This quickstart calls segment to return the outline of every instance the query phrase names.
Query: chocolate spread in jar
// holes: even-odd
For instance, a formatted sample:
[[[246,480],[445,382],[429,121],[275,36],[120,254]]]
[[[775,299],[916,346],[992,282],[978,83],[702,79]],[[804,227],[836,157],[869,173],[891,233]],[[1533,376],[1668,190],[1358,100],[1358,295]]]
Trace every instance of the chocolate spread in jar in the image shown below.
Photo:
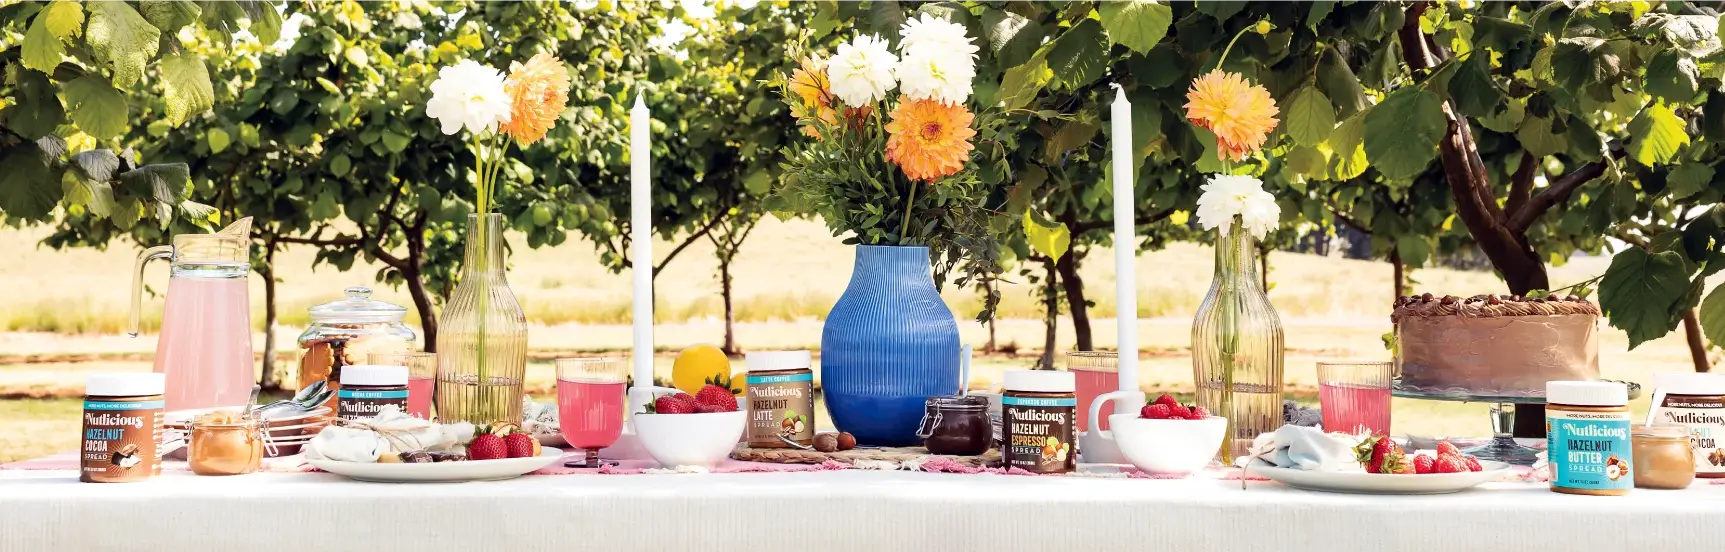
[[[141,481],[160,474],[161,468],[160,445],[162,437],[165,380],[161,373],[92,374],[87,382],[80,451],[80,481],[104,483]]]

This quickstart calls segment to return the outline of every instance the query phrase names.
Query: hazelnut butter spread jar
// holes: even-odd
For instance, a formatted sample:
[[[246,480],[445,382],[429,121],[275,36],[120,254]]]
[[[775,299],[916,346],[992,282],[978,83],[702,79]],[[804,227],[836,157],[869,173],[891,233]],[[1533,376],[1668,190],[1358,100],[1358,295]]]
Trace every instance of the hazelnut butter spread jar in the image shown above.
[[[406,366],[355,365],[343,368],[341,375],[337,414],[341,419],[355,420],[373,417],[385,406],[393,405],[405,411],[408,394],[407,387],[409,372]]]
[[[1019,468],[1034,473],[1067,473],[1075,469],[1077,455],[1074,450],[1076,413],[1075,376],[1069,371],[1023,370],[1006,372],[1002,397],[1004,436],[1003,459],[1007,468]]]
[[[141,481],[161,473],[160,443],[162,438],[165,381],[162,373],[114,373],[90,375],[87,380],[80,451],[80,481],[101,483]]]
[[[1654,387],[1649,414],[1649,423],[1675,425],[1687,429],[1693,456],[1696,477],[1707,478],[1725,477],[1725,449],[1721,448],[1720,439],[1725,438],[1725,374],[1679,372],[1654,374]]]
[[[1550,472],[1550,489],[1560,493],[1590,495],[1624,495],[1635,486],[1634,458],[1632,453],[1627,388],[1619,383],[1595,381],[1553,381],[1547,383],[1546,427],[1548,439],[1547,456]]]
[[[760,448],[790,448],[793,444],[807,446],[813,445],[815,431],[812,361],[808,350],[747,353],[746,398],[749,420],[746,433],[748,446]]]

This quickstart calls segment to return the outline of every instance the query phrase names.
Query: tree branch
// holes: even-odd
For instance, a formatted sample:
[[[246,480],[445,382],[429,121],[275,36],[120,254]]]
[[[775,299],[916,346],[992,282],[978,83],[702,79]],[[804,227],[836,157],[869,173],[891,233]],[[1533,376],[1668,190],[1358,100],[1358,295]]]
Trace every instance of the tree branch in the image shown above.
[[[1321,199],[1325,206],[1335,218],[1351,228],[1368,235],[1372,234],[1371,229],[1367,228],[1343,213],[1325,197]]]
[[[1536,159],[1531,152],[1524,152],[1517,168],[1511,177],[1511,189],[1504,208],[1511,213],[1519,213],[1530,197],[1537,166]]]
[[[1511,231],[1520,234],[1526,231],[1532,223],[1555,205],[1567,201],[1575,189],[1603,174],[1606,167],[1605,161],[1595,161],[1575,170],[1555,180],[1544,190],[1530,198],[1525,206],[1514,212],[1508,224]],[[1613,152],[1614,158],[1622,152]]]
[[[1095,230],[1112,227],[1113,222],[1097,220],[1069,224],[1069,231],[1074,235]],[[1135,218],[1134,226],[1144,226],[1160,222],[1168,218],[1175,210],[1171,208],[1151,215]]]
[[[680,244],[676,247],[658,264],[652,267],[652,275],[655,277],[676,257],[685,249],[709,233],[725,216],[721,215],[715,217],[699,230],[689,236]],[[633,267],[634,260],[630,259],[627,265]]]

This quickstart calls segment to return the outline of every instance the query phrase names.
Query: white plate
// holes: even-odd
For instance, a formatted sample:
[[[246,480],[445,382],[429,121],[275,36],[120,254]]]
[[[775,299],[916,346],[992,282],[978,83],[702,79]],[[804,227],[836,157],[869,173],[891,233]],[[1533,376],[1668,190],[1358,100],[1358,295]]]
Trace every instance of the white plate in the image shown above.
[[[1484,471],[1460,473],[1407,475],[1371,474],[1360,472],[1323,472],[1270,467],[1251,467],[1248,473],[1263,476],[1291,487],[1315,491],[1370,494],[1441,494],[1458,492],[1506,476],[1509,465],[1502,462],[1480,460]]]
[[[433,463],[367,463],[334,461],[325,459],[307,459],[308,463],[322,470],[361,481],[395,483],[488,481],[514,478],[560,462],[563,452],[554,448],[543,448],[541,454],[535,457],[474,461],[464,461]]]

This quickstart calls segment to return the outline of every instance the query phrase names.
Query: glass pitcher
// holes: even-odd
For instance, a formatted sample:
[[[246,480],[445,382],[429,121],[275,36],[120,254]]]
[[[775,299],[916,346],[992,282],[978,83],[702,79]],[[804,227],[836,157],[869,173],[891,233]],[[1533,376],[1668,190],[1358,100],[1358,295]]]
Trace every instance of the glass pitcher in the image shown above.
[[[148,248],[137,258],[132,298],[130,336],[138,336],[145,264],[152,259],[169,258],[172,268],[154,363],[154,371],[166,374],[165,402],[168,410],[243,406],[247,401],[255,378],[248,287],[251,218],[246,217],[213,234],[180,234],[173,237],[173,245]]]

